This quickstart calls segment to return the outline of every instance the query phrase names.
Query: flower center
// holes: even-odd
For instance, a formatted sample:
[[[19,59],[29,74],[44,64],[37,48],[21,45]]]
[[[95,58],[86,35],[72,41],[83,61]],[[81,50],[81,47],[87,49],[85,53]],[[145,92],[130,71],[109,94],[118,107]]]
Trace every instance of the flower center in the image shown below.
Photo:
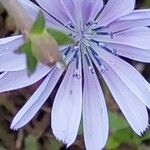
[[[94,21],[90,21],[87,23],[85,23],[79,20],[75,23],[73,23],[70,21],[69,20],[66,24],[45,10],[41,7],[41,9],[58,23],[62,28],[63,26],[65,30],[68,35],[74,40],[74,44],[71,45],[65,49],[64,48],[64,52],[63,56],[65,60],[66,59],[70,62],[75,61],[76,63],[76,70],[80,69],[79,68],[79,59],[80,57],[84,59],[82,60],[87,64],[89,69],[92,74],[94,73],[93,68],[93,61],[98,65],[101,71],[101,73],[105,73],[103,72],[107,71],[107,66],[106,68],[105,63],[101,58],[98,51],[104,50],[114,54],[115,55],[117,54],[117,50],[111,49],[106,46],[105,43],[107,40],[107,38],[113,39],[116,33],[112,33],[109,28],[109,27],[98,26],[98,24],[96,21],[99,16],[101,12],[101,9],[99,12],[93,20]],[[77,72],[77,74],[74,74],[74,77],[78,79],[80,78],[80,76]]]
[[[69,34],[71,37],[71,39],[72,37],[75,42],[76,43],[80,43],[85,37],[85,28],[84,30],[81,26],[73,25],[73,22],[72,24],[70,20],[65,26],[69,31],[70,34]]]
[[[80,31],[77,35],[76,38],[79,43],[80,40],[81,42],[84,37],[84,31]]]

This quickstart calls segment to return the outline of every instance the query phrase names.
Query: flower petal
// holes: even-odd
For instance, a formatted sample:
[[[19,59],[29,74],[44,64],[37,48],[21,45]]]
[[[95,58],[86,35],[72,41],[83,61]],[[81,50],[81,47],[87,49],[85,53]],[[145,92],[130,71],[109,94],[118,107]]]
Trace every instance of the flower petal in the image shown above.
[[[66,13],[63,6],[62,5],[61,1],[59,0],[36,0],[37,3],[45,10],[50,14],[52,15],[57,19],[64,23],[64,24],[68,22],[69,21],[71,20],[69,19],[67,14],[66,16]],[[69,3],[70,4],[71,0],[67,2]],[[70,8],[72,6],[73,8],[73,5],[70,5]]]
[[[91,72],[85,63],[84,61],[84,81],[83,100],[83,119],[84,133],[85,143],[87,150],[93,150],[91,149],[97,150],[101,149],[105,146],[108,136],[108,117],[107,110],[105,102],[103,93],[96,75],[95,70],[92,74]]]
[[[76,69],[76,62],[71,62],[62,82],[59,88],[55,98],[52,110],[52,129],[55,136],[64,143],[68,145],[66,146],[70,146],[75,140],[77,135],[78,129],[80,122],[81,117],[82,101],[82,82],[81,63],[81,59],[80,59],[79,63],[79,67],[80,68]]]
[[[27,13],[30,18],[34,20],[36,19],[37,15],[41,9],[36,5],[32,2],[28,0],[24,1],[25,0],[18,0],[18,1],[20,4],[24,9]]]
[[[69,29],[66,27],[70,25],[70,22],[76,29],[81,27],[82,17],[81,9],[80,5],[81,3],[80,1],[72,0],[54,0],[36,0],[36,1],[42,8],[48,12],[50,18],[58,23],[59,26],[63,25],[64,29]],[[66,32],[70,31],[71,30],[66,30]],[[73,30],[72,28],[71,31]]]
[[[18,55],[13,52],[18,49],[23,43],[23,39],[22,35],[17,35],[19,36],[13,36],[5,38],[0,39],[0,72],[7,71],[17,71],[21,70],[26,69],[26,63],[25,56],[22,54]]]
[[[114,71],[110,67],[106,65],[106,66],[108,69],[104,74],[103,72],[103,77],[112,94],[120,108],[131,126],[135,132],[139,135],[140,135],[145,131],[148,126],[148,115],[146,107],[135,94],[133,94],[131,90],[129,88],[130,85],[126,86],[124,83]],[[129,71],[127,70],[126,70],[127,72]]]
[[[150,49],[150,41],[149,43],[150,35],[150,29],[147,27],[138,27],[131,29],[116,33],[115,34],[114,32],[112,36],[108,35],[97,35],[92,38],[94,39],[101,42],[106,43],[111,43],[127,45],[132,46],[137,48],[146,49]]]
[[[32,2],[28,0],[24,0],[26,1],[22,0],[17,1],[19,2],[26,12],[31,19],[34,20],[36,19],[39,12],[40,11],[41,11],[43,10]],[[46,13],[43,11],[43,13],[45,17],[46,25],[49,27],[56,27],[56,24],[58,28],[58,23],[53,19]]]
[[[100,15],[97,21],[100,26],[105,26],[109,24],[117,19],[130,13],[133,11],[135,4],[135,0],[109,0],[104,9]]]
[[[103,1],[101,0],[93,1],[95,0],[87,0],[86,2],[83,0],[78,1],[76,0],[57,0],[36,0],[39,5],[46,10],[49,14],[53,15],[56,19],[60,21],[65,25],[66,25],[70,22],[79,29],[80,29],[81,25],[81,22],[84,22],[85,24],[89,21],[92,21],[96,16],[98,12],[102,9],[103,5]]]
[[[13,36],[5,38],[1,38],[0,41],[0,55],[4,54],[5,53],[9,53],[14,51],[21,46],[22,43],[23,45],[23,39],[22,35],[17,35],[19,36]]]
[[[87,1],[83,0],[80,0],[80,1],[82,4],[82,11],[83,21],[86,25],[87,22],[93,21],[96,16],[101,10],[103,7],[103,0],[85,0]]]
[[[26,69],[26,60],[25,55],[17,55],[13,53],[6,53],[2,55],[0,55],[0,72],[7,71],[17,71]]]
[[[137,93],[133,92],[134,88],[130,81],[129,80],[125,82],[126,81],[122,79],[120,75],[122,73],[115,72],[114,68],[112,68],[112,63],[103,62],[105,67],[107,68],[107,70],[101,73],[104,79],[114,98],[125,116],[127,120],[135,132],[139,135],[140,135],[145,131],[149,124],[148,121],[148,115],[146,107],[143,103],[143,101],[141,98],[140,100],[138,92],[142,93],[136,89],[135,88],[136,92]],[[140,80],[142,79],[140,78],[137,79],[136,76],[138,74],[134,74],[134,77],[131,73],[131,77],[129,77],[130,74],[130,69],[125,68],[121,68],[124,69],[128,74],[128,75],[129,79],[133,77],[133,78],[135,77],[136,78],[136,82]],[[98,69],[100,70],[99,66],[93,58],[93,60]],[[140,82],[139,84],[142,88],[144,87],[140,85]],[[144,98],[144,95],[142,92],[143,96],[143,100]],[[137,85],[136,83],[135,85]],[[122,76],[123,78],[123,75]]]
[[[14,118],[11,124],[11,129],[12,129],[16,130],[20,128],[29,122],[34,116],[37,112],[42,106],[49,96],[59,79],[62,73],[63,72],[56,69],[54,70],[52,70],[44,80],[37,90],[36,91],[27,102],[17,114]]]
[[[121,56],[126,57],[130,59],[142,62],[150,63],[150,49],[142,49],[131,46],[119,44],[112,43],[108,43],[104,45],[106,46],[106,47],[113,51],[114,49],[116,52],[116,54]]]
[[[110,25],[110,30],[113,32],[115,32],[128,29],[133,28],[139,26],[150,26],[150,9],[143,9],[139,10],[136,10],[129,14],[117,20],[111,24]]]
[[[6,72],[4,76],[0,79],[0,92],[4,92],[14,90],[21,88],[26,87],[33,84],[41,79],[45,76],[47,75],[50,70],[50,68],[47,68],[49,67],[43,65],[39,65],[36,70],[32,75],[33,76],[28,76],[28,71],[26,70],[16,71],[10,72]]]
[[[116,56],[108,52],[101,49],[101,50],[99,49],[98,53],[105,62],[105,63],[109,64],[111,68],[117,75],[120,79],[136,97],[140,99],[146,106],[150,108],[150,102],[149,98],[150,96],[149,87],[147,82],[137,70],[129,64]]]

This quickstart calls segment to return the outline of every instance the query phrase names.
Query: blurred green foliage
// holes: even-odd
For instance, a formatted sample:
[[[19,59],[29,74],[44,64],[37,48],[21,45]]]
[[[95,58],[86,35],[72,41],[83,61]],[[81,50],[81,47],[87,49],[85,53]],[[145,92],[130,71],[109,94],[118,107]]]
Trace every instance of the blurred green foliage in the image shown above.
[[[149,7],[150,7],[150,0],[146,0],[144,6]]]
[[[28,135],[25,140],[25,150],[37,150],[37,142],[35,137],[31,135]]]

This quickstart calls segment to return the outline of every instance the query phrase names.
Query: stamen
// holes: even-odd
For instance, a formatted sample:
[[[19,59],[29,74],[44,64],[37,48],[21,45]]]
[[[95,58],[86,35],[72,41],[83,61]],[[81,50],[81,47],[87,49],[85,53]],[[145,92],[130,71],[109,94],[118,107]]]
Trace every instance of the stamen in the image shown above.
[[[94,57],[95,59],[100,68],[101,73],[103,73],[109,69],[105,67],[102,61],[103,60],[99,60],[101,59],[95,56]]]
[[[93,39],[90,39],[90,41],[96,43],[98,46],[100,42]]]
[[[73,55],[72,56],[70,62],[75,60],[79,57],[78,54],[79,50],[78,46],[74,46],[74,48],[72,50]]]
[[[78,51],[74,54],[74,58],[76,61],[76,68],[78,71],[79,65],[79,58]]]
[[[97,35],[108,36],[106,35],[110,36],[111,39],[113,39],[114,33],[110,32],[96,32]]]
[[[109,34],[112,40],[114,37],[114,35],[111,31]]]
[[[114,33],[110,32],[96,32],[97,35],[104,35],[102,36],[109,35],[111,38],[112,40],[113,38]]]
[[[95,59],[99,65],[100,67],[102,64],[102,63],[99,58],[99,56],[94,49],[90,46],[89,47],[89,48],[93,55]]]
[[[93,31],[98,31],[103,29],[107,27],[101,26],[93,29],[91,30]]]
[[[101,66],[101,74],[103,74],[109,69],[105,67],[103,63]]]
[[[71,46],[69,46],[66,50],[63,56],[65,59],[66,57],[70,51],[71,50]]]
[[[88,57],[87,54],[84,54],[85,58],[86,61],[88,66],[90,66],[91,65]]]
[[[110,35],[110,33],[108,32],[96,32],[97,35]]]
[[[79,50],[78,46],[76,50],[73,46],[69,46],[67,50],[67,52],[66,50],[63,56],[66,57],[66,58],[68,61],[70,63],[75,60],[76,56],[76,54]]]
[[[85,27],[84,31],[88,31],[90,28],[92,31],[92,26],[95,25],[99,24],[98,23],[93,21],[89,21],[85,26]]]
[[[89,48],[93,55],[97,56],[98,58],[98,55],[94,49],[90,46],[87,48]]]
[[[92,74],[94,74],[93,68],[89,59],[88,55],[86,53],[84,54],[86,62],[91,73]]]
[[[88,48],[89,48],[92,53],[92,57],[93,56],[101,71],[101,73],[103,73],[109,69],[105,67],[103,61],[102,59],[101,61],[101,59],[94,49],[93,48],[89,46]]]
[[[74,33],[76,33],[76,28],[72,23],[71,21],[68,21],[68,23],[64,24],[64,28],[65,27]]]
[[[86,27],[88,27],[94,24],[93,23],[91,20],[90,22],[86,23]]]
[[[117,55],[117,50],[115,49],[110,49],[107,47],[103,45],[100,46],[100,47],[105,50],[115,55]]]
[[[75,29],[75,27],[70,20],[65,26],[72,29]]]
[[[76,52],[74,57],[76,60],[76,70],[74,74],[73,75],[74,78],[81,79],[81,75],[79,73],[79,56],[78,52]]]
[[[78,57],[78,52],[79,51],[75,52],[74,57],[74,59],[77,59]]]
[[[103,10],[105,6],[103,6],[103,7],[97,14],[94,19],[95,22],[99,17]]]

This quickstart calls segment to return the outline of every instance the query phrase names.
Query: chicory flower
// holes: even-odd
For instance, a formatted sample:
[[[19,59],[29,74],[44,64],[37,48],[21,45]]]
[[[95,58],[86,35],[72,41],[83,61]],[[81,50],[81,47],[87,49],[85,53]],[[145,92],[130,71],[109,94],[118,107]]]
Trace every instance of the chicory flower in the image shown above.
[[[150,61],[150,29],[146,26],[150,25],[150,9],[134,10],[135,0],[109,0],[105,6],[102,0],[36,0],[38,6],[27,0],[21,0],[19,1],[30,17],[34,20],[41,9],[45,16],[47,27],[54,28],[63,32],[70,36],[74,39],[74,44],[62,46],[59,49],[68,66],[65,70],[60,70],[55,66],[50,68],[40,63],[35,72],[30,76],[28,76],[25,58],[25,55],[17,55],[13,52],[23,43],[23,39],[22,35],[14,36],[0,39],[0,71],[3,72],[0,76],[0,92],[10,91],[28,86],[44,78],[44,80],[28,101],[18,113],[12,121],[11,128],[17,130],[29,122],[34,116],[47,99],[55,87],[60,78],[63,77],[55,97],[52,112],[52,129],[55,136],[60,140],[69,146],[75,141],[77,135],[80,122],[82,115],[83,121],[85,145],[88,150],[98,150],[104,147],[108,137],[109,126],[107,110],[104,97],[97,75],[101,74],[116,101],[130,125],[139,136],[148,128],[148,115],[146,107],[150,108],[150,85],[140,74],[135,68],[120,58],[120,56],[139,61],[149,63]]]

